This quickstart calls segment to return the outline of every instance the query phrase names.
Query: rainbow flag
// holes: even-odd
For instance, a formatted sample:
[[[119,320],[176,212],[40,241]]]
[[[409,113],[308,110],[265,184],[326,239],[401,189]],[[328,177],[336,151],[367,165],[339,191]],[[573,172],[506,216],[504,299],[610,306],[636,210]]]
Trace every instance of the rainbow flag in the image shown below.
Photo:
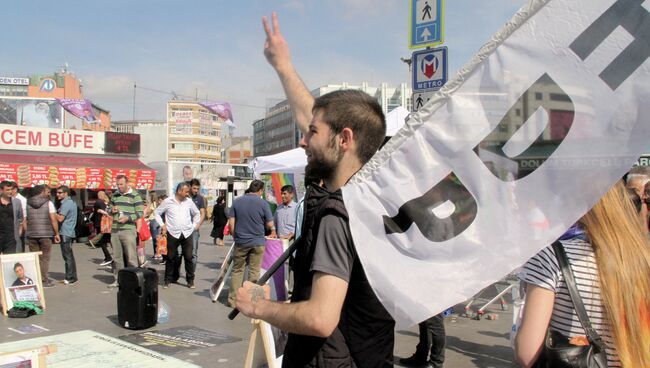
[[[271,175],[271,179],[273,191],[277,202],[275,203],[282,204],[281,193],[281,188],[286,185],[292,185],[295,191],[296,185],[295,187],[294,176],[295,175],[287,173],[273,173],[269,175]],[[296,200],[294,195],[294,201]]]

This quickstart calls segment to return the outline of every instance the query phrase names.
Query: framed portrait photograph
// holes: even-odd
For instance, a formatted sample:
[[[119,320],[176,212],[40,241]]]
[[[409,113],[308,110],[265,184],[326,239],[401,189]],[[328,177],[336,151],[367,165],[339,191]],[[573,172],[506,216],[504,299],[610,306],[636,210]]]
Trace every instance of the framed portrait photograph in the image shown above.
[[[45,310],[45,303],[39,263],[39,256],[42,252],[33,252],[29,253],[5,254],[0,255],[0,267],[2,272],[0,276],[1,296],[4,316],[12,308],[16,302],[31,302]]]

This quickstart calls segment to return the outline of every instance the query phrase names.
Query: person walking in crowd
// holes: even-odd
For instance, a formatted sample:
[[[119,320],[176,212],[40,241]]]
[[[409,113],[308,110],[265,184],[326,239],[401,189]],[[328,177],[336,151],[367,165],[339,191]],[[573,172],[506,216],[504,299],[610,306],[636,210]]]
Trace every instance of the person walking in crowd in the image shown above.
[[[13,184],[9,181],[1,181],[0,186],[0,254],[11,254],[17,252],[17,246],[20,242],[20,238],[23,231],[23,214],[21,202],[17,198],[13,197]]]
[[[88,241],[89,245],[94,248],[99,246],[102,250],[104,257],[103,261],[99,264],[102,266],[107,266],[113,264],[113,258],[109,247],[110,245],[111,233],[101,233],[101,224],[103,216],[111,216],[107,211],[107,204],[109,199],[105,191],[99,191],[97,194],[98,196],[94,203],[93,207],[92,222],[95,229],[96,235]]]
[[[618,182],[577,222],[577,231],[572,231],[573,237],[559,241],[567,256],[570,268],[590,322],[604,344],[608,367],[650,367],[650,304],[649,300],[650,292],[650,246],[647,235],[622,182]],[[520,278],[527,283],[526,298],[521,324],[515,339],[516,360],[523,367],[532,367],[540,356],[548,330],[558,332],[562,338],[571,341],[586,341],[586,334],[576,313],[553,247],[549,246],[528,261],[522,268]]]
[[[376,99],[360,91],[344,90],[326,94],[315,100],[292,66],[286,42],[280,33],[276,14],[274,12],[272,30],[265,17],[263,22],[266,33],[265,56],[278,74],[299,127],[304,134],[300,143],[307,155],[306,177],[322,178],[323,186],[308,186],[305,216],[293,267],[295,281],[290,304],[274,302],[264,298],[269,286],[262,287],[247,281],[237,292],[236,306],[244,315],[266,321],[289,334],[283,357],[283,366],[385,367],[393,365],[394,321],[380,302],[370,286],[358,256],[350,233],[347,214],[340,189],[373,155],[385,139],[386,125],[382,110]]]
[[[213,228],[211,232],[211,237],[214,238],[214,245],[224,246],[224,228],[227,223],[226,206],[225,196],[219,196],[216,201],[213,207],[212,214]]]
[[[34,284],[33,280],[25,275],[24,267],[21,263],[17,262],[14,266],[14,272],[16,276],[16,280],[13,282],[11,286],[14,287],[28,285],[34,285]]]
[[[231,275],[231,283],[228,302],[232,308],[235,304],[235,296],[238,288],[242,286],[245,268],[248,262],[249,268],[249,281],[254,282],[258,281],[265,244],[265,228],[271,232],[270,237],[276,237],[273,216],[269,204],[261,198],[264,190],[264,183],[259,180],[253,180],[249,186],[248,193],[236,199],[230,210],[228,223],[229,229],[234,238],[234,244],[233,267]]]
[[[20,194],[18,186],[16,182],[11,181],[12,192],[12,196],[20,201],[21,205],[22,214],[23,220],[22,227],[23,225],[23,232],[21,233],[20,240],[17,244],[17,253],[21,253],[27,250],[24,234],[24,230],[26,215],[26,207],[27,201],[24,196]]]
[[[151,193],[149,199],[148,205],[144,208],[144,216],[149,224],[149,229],[151,234],[152,240],[152,245],[154,257],[155,260],[160,261],[162,258],[158,255],[157,244],[157,237],[160,232],[160,226],[155,219],[154,211],[159,205],[162,200],[158,197],[157,197],[155,193]]]
[[[418,324],[419,330],[419,341],[416,347],[416,351],[411,357],[399,359],[399,361],[403,366],[412,367],[442,368],[444,363],[445,355],[446,336],[444,324],[444,318],[442,314],[438,314]]]
[[[77,205],[69,198],[70,190],[67,186],[60,186],[56,191],[57,197],[61,203],[56,218],[61,223],[60,232],[59,231],[61,240],[60,245],[65,267],[65,277],[62,282],[66,285],[70,285],[74,284],[78,281],[75,258],[73,252],[72,243],[76,235],[75,230],[77,219]]]
[[[294,194],[294,189],[292,185],[286,185],[281,188],[281,196],[282,202],[276,209],[274,220],[277,227],[277,234],[280,239],[293,239],[295,234],[296,218],[296,212],[298,204],[293,200]]]
[[[194,278],[194,269],[191,262],[192,258],[192,234],[199,229],[201,216],[200,212],[194,203],[189,197],[190,188],[188,182],[180,182],[176,189],[175,196],[166,199],[158,206],[154,212],[156,221],[161,225],[161,233],[167,237],[167,260],[165,264],[165,272],[163,288],[168,288],[171,283],[176,283],[179,277],[179,272],[175,264],[180,262],[178,249],[179,245],[185,260],[185,266],[187,286],[192,289],[195,289]]]
[[[59,233],[58,221],[54,205],[50,199],[50,190],[43,185],[36,185],[31,190],[31,195],[27,202],[26,215],[26,228],[25,232],[26,244],[30,252],[41,252],[39,260],[42,282],[44,287],[53,287],[54,285],[48,276],[53,238],[55,243],[60,243],[61,239]]]
[[[645,202],[650,199],[646,197],[645,187],[650,181],[650,167],[644,166],[634,166],[628,173],[626,177],[626,187],[629,189],[634,190],[642,201],[642,205],[640,213],[640,216],[645,219],[645,223],[646,231],[650,230],[649,227],[648,220],[650,216],[650,210]]]
[[[197,263],[198,259],[198,252],[200,233],[199,229],[205,219],[206,215],[207,207],[207,203],[204,197],[200,193],[200,189],[201,185],[199,179],[194,178],[189,181],[190,189],[190,196],[192,200],[200,212],[200,217],[199,226],[193,234],[192,243],[192,256],[191,261],[192,267],[196,270]],[[179,271],[181,266],[180,262],[181,260],[179,256],[179,261],[177,264],[177,268]]]
[[[136,246],[136,220],[143,216],[144,204],[139,194],[129,186],[126,175],[117,175],[116,180],[118,191],[113,194],[111,207],[109,211],[113,216],[113,221],[111,233],[111,244],[113,251],[113,266],[115,281],[108,287],[118,287],[117,278],[120,269],[126,267],[135,267],[138,260]]]

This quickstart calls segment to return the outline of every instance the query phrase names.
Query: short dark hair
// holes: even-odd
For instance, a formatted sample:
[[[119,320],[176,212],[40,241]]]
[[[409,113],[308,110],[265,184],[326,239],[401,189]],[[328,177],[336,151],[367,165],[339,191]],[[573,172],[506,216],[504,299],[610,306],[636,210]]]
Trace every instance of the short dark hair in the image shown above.
[[[281,192],[285,192],[292,193],[293,195],[294,191],[294,187],[291,185],[286,185],[281,188]]]
[[[192,178],[189,182],[189,185],[192,186],[198,186],[200,187],[201,185],[200,180],[196,178]]]
[[[31,195],[34,196],[41,195],[45,190],[45,186],[43,185],[35,185],[31,190]]]
[[[257,180],[253,180],[249,186],[248,191],[250,193],[254,193],[258,192],[263,189],[264,189],[264,182],[256,179]]]
[[[5,180],[0,182],[0,189],[4,190],[5,187],[8,187],[13,188],[12,183],[13,182]]]
[[[23,268],[24,270],[24,266],[19,262],[16,262],[13,268],[14,270],[14,271],[19,267]]]
[[[18,189],[18,186],[16,182],[12,181],[8,181],[10,186],[11,186],[11,189]]]
[[[225,202],[225,197],[223,196],[219,196],[216,201],[216,203],[220,204],[221,203]]]
[[[188,182],[182,181],[177,185],[176,190],[175,192],[178,193],[181,189],[185,187],[189,187],[190,186]]]
[[[60,190],[65,193],[69,194],[70,192],[70,190],[68,186],[62,185],[58,187],[57,190]]]
[[[351,128],[357,140],[358,156],[363,165],[370,160],[382,143],[386,134],[386,123],[382,108],[376,99],[364,92],[356,90],[338,90],[319,97],[314,101],[313,114],[323,111],[323,120],[330,128],[333,134],[338,134],[345,128]]]
[[[116,176],[116,182],[121,179],[125,179],[128,183],[128,179],[127,176],[123,174],[120,174]]]

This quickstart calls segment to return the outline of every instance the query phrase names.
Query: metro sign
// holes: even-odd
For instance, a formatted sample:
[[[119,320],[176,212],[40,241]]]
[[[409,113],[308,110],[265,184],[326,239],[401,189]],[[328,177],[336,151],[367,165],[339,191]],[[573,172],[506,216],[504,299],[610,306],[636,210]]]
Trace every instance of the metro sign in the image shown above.
[[[412,54],[412,71],[413,75],[412,88],[413,92],[426,91],[435,91],[441,88],[447,81],[447,47],[437,48],[417,51]]]

